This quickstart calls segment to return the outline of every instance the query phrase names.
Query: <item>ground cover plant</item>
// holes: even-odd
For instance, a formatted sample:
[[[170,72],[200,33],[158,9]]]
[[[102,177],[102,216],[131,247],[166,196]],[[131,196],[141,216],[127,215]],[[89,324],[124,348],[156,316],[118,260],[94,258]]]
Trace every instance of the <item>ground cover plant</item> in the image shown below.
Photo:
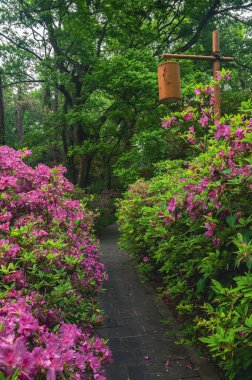
[[[35,378],[52,380],[56,378],[87,379],[103,380],[107,378],[102,367],[111,359],[111,353],[105,342],[93,334],[92,325],[102,319],[101,313],[97,306],[96,297],[106,276],[103,264],[100,263],[97,243],[92,235],[92,216],[79,201],[69,199],[69,195],[73,190],[73,185],[64,178],[65,169],[60,167],[51,169],[44,165],[38,165],[35,169],[25,164],[23,159],[29,155],[29,151],[18,151],[3,145],[0,149],[0,379],[31,379]]]
[[[251,273],[252,263],[252,222],[251,207],[252,181],[251,158],[252,139],[251,135],[252,123],[248,103],[243,103],[240,114],[223,116],[220,120],[214,122],[213,107],[213,82],[209,85],[199,85],[195,90],[196,101],[192,99],[190,105],[181,112],[174,113],[163,120],[162,125],[168,132],[173,128],[180,137],[184,145],[187,141],[188,161],[180,160],[166,161],[158,164],[156,176],[148,181],[141,179],[131,186],[120,204],[118,213],[121,235],[121,246],[133,254],[138,261],[140,271],[147,275],[158,274],[163,295],[167,301],[176,305],[177,313],[184,317],[187,316],[193,320],[193,339],[208,347],[211,354],[221,367],[229,379],[252,379],[252,277]],[[218,80],[229,79],[229,72],[223,72],[218,74]]]

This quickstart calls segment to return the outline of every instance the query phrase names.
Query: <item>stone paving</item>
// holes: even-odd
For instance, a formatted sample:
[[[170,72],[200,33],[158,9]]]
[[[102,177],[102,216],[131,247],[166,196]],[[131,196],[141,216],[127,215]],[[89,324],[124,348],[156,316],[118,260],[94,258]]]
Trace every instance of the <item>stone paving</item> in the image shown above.
[[[114,362],[107,370],[107,380],[177,380],[181,379],[192,380],[221,380],[205,358],[199,358],[194,349],[175,344],[179,327],[165,304],[159,299],[151,286],[140,282],[136,271],[127,254],[119,251],[117,247],[118,233],[116,224],[106,229],[101,239],[101,250],[104,254],[102,259],[109,275],[109,281],[105,284],[106,290],[100,297],[101,306],[106,314],[106,318],[103,326],[96,331],[99,335],[109,340],[109,345],[113,353]]]

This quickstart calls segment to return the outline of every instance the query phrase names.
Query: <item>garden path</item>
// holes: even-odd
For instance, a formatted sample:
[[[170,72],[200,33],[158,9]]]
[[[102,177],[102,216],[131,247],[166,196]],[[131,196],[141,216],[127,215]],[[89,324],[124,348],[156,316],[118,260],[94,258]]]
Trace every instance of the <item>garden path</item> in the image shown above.
[[[139,280],[137,273],[127,254],[119,251],[117,247],[118,234],[117,225],[111,225],[104,232],[101,238],[101,249],[104,254],[102,258],[110,278],[105,284],[106,290],[100,297],[101,306],[105,312],[106,317],[105,322],[101,328],[97,329],[99,335],[109,340],[109,345],[113,353],[114,362],[107,370],[107,380],[151,380],[155,379],[164,380],[220,380],[212,367],[205,358],[199,358],[194,349],[181,346],[174,343],[177,337],[179,326],[162,300],[158,299],[156,293],[150,285],[142,284]]]

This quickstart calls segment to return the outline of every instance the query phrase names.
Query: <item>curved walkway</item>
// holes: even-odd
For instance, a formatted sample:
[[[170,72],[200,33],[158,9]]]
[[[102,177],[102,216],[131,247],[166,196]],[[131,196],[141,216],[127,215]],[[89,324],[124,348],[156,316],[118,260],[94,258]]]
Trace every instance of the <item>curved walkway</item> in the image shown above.
[[[220,380],[206,359],[198,357],[192,348],[183,347],[174,343],[179,326],[172,316],[167,307],[157,296],[151,286],[142,284],[139,280],[137,273],[127,254],[119,251],[117,247],[118,233],[116,225],[112,225],[105,230],[101,239],[101,249],[104,254],[102,258],[110,278],[105,285],[107,290],[100,297],[101,306],[105,312],[106,317],[104,325],[96,331],[108,341],[113,354],[114,362],[107,370],[107,380],[177,380],[181,379],[192,380]]]

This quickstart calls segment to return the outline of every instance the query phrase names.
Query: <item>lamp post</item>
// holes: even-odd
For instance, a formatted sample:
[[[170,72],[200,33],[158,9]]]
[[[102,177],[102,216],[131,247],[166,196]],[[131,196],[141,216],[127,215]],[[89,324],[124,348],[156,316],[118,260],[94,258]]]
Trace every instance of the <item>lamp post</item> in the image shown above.
[[[217,72],[220,71],[220,62],[230,62],[235,59],[232,57],[222,57],[220,54],[219,31],[217,30],[212,32],[212,56],[192,55],[176,54],[172,54],[166,53],[161,56],[169,61],[160,64],[158,68],[159,90],[159,95],[160,103],[170,103],[175,102],[181,98],[180,81],[180,77],[179,64],[168,60],[172,58],[179,59],[202,60],[207,60],[213,62],[213,78],[217,80]],[[215,120],[219,120],[221,115],[220,91],[220,87],[217,82],[214,86],[214,108]],[[174,66],[176,64],[177,68]]]

